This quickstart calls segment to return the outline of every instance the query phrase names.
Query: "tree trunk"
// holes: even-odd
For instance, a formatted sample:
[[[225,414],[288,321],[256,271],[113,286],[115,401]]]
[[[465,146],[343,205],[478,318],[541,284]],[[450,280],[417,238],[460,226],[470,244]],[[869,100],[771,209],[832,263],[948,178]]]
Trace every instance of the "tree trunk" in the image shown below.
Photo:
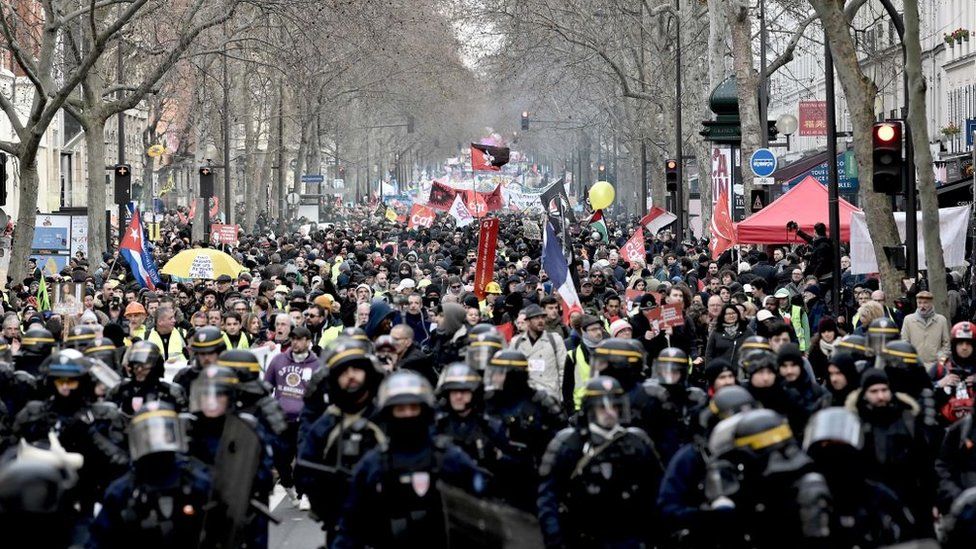
[[[926,115],[926,83],[922,73],[918,0],[904,0],[905,43],[906,51],[905,71],[908,78],[909,111],[908,118],[914,150],[914,156],[917,178],[917,186],[922,217],[921,227],[927,266],[929,287],[935,298],[936,311],[948,316],[948,290],[945,274],[945,261],[942,250],[939,219],[939,214],[932,156],[929,146],[928,121]],[[913,211],[907,215],[916,215]]]
[[[20,144],[20,154],[18,158],[20,191],[18,205],[18,218],[12,244],[11,259],[8,271],[10,279],[16,283],[33,274],[27,272],[27,259],[30,254],[35,225],[39,187],[39,183],[36,159],[38,145],[35,140],[25,144]]]
[[[753,186],[753,174],[746,166],[753,152],[761,146],[761,130],[758,103],[759,76],[753,65],[754,54],[752,46],[752,26],[748,6],[736,0],[727,3],[729,25],[731,32],[734,70],[736,78],[741,129],[740,155],[742,160],[741,179],[743,187],[744,209],[744,218],[749,217],[751,209],[749,203]]]
[[[876,84],[862,73],[847,17],[842,5],[833,0],[809,0],[822,22],[833,58],[836,73],[843,89],[851,117],[856,157],[860,174],[871,174],[873,170],[872,135],[875,118],[874,110],[877,91]],[[883,288],[890,304],[902,293],[902,273],[891,266],[884,253],[884,246],[895,246],[901,243],[893,217],[891,203],[887,196],[873,192],[866,181],[860,188],[861,203],[872,240]]]
[[[88,228],[88,254],[89,260],[93,266],[97,265],[106,249],[106,242],[107,238],[105,225],[107,202],[105,182],[106,169],[105,158],[105,127],[106,121],[100,116],[95,116],[84,122],[84,135],[86,147],[88,179],[87,192]],[[119,219],[119,223],[123,223],[125,219]]]
[[[255,124],[260,124],[253,112],[254,107],[250,92],[247,88],[247,79],[241,79],[242,83],[241,104],[241,113],[244,129],[244,152],[245,164],[243,172],[244,180],[244,218],[241,223],[246,232],[250,232],[254,229],[258,208],[258,187],[255,183],[255,160],[257,153],[257,141]]]

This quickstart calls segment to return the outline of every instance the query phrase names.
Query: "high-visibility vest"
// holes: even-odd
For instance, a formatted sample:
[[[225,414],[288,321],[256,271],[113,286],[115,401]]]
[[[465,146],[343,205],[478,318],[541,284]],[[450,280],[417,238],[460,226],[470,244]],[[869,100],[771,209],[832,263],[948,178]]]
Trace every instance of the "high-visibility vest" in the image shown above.
[[[323,349],[328,343],[337,338],[340,334],[343,328],[342,324],[324,328],[322,334],[318,342],[318,346]]]
[[[161,337],[154,328],[149,334],[146,340],[155,344],[160,350],[166,360],[172,357],[179,356],[182,358],[185,346],[185,338],[179,329],[174,329],[171,333],[168,344],[168,348],[164,348],[163,342]]]
[[[581,404],[585,391],[585,387],[591,376],[591,369],[582,350],[584,344],[580,343],[571,354],[575,366],[574,371],[574,384],[573,397],[575,409],[581,409]]]
[[[239,340],[237,346],[233,346],[229,337],[225,332],[222,332],[222,336],[225,344],[225,349],[249,349],[249,342],[248,337],[245,333],[241,332]]]

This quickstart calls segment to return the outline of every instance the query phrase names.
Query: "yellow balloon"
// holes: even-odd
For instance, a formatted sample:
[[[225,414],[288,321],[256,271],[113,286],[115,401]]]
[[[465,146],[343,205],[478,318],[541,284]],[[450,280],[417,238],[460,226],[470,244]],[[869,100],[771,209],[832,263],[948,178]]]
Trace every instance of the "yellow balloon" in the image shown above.
[[[589,195],[591,207],[595,210],[608,208],[612,203],[615,197],[615,191],[613,186],[607,181],[597,181],[589,190]]]

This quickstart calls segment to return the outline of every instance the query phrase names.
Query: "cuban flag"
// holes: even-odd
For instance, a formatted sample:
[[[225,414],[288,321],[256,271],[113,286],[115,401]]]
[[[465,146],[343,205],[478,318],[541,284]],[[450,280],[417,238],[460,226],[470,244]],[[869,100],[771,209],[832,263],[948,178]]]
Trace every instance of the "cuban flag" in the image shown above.
[[[157,286],[161,281],[155,262],[152,256],[152,250],[145,236],[141,223],[139,211],[133,209],[131,222],[125,232],[120,248],[120,253],[128,263],[135,278],[143,288],[155,291]]]
[[[563,320],[568,323],[570,315],[575,311],[582,312],[582,307],[570,273],[566,258],[563,254],[560,243],[556,236],[555,230],[552,224],[547,221],[542,256],[542,261],[545,271],[548,275],[555,293],[563,303]]]

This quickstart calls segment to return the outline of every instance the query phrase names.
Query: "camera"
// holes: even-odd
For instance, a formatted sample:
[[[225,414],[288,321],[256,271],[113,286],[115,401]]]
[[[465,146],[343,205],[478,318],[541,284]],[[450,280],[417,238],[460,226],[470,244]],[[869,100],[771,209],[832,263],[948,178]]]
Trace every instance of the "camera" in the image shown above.
[[[787,231],[797,231],[799,228],[798,224],[795,221],[791,220],[787,222],[786,227]]]

